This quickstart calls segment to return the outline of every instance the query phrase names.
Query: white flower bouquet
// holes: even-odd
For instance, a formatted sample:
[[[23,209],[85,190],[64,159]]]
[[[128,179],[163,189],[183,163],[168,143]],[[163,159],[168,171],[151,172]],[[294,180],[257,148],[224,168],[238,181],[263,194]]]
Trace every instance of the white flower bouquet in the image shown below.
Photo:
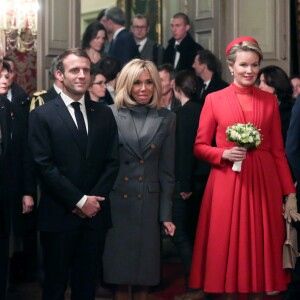
[[[227,140],[235,143],[237,146],[244,147],[248,150],[251,149],[255,148],[259,146],[262,140],[262,135],[260,134],[260,130],[251,123],[244,124],[240,123],[238,123],[231,126],[228,126],[226,130]],[[233,163],[232,170],[233,170],[240,173],[241,169],[242,161],[238,161]]]

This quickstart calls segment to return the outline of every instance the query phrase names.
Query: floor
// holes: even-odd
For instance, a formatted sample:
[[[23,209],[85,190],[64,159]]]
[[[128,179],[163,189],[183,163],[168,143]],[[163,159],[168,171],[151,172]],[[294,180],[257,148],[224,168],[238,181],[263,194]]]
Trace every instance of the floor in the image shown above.
[[[149,296],[149,300],[173,300],[174,296],[183,294],[185,290],[184,275],[183,269],[180,263],[175,249],[172,243],[168,240],[164,240],[163,263],[162,278],[163,278],[161,286],[152,291]],[[42,291],[40,283],[37,280],[33,281],[31,280],[26,282],[22,282],[14,285],[10,288],[9,293],[8,300],[40,300]],[[264,300],[283,300],[283,294],[275,296],[265,296]],[[66,293],[66,300],[70,300],[70,292],[69,289]],[[97,297],[96,300],[110,300],[110,298]],[[215,300],[221,300],[221,298],[217,296],[209,298]],[[247,300],[242,295],[239,300]]]

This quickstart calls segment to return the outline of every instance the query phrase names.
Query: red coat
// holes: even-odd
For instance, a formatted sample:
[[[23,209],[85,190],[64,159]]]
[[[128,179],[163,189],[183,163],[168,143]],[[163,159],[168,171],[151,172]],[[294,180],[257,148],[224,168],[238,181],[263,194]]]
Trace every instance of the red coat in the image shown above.
[[[286,158],[282,140],[280,119],[278,106],[275,96],[253,87],[247,89],[253,96],[253,112],[245,117],[235,93],[238,89],[234,84],[227,88],[207,96],[201,115],[194,151],[197,158],[206,160],[213,165],[203,199],[200,213],[196,237],[192,264],[190,286],[196,288],[204,288],[205,292],[222,293],[243,293],[285,290],[290,276],[282,269],[282,248],[284,240],[284,225],[282,213],[282,196],[291,193],[295,193],[295,189]],[[248,152],[246,158],[243,162],[241,172],[235,172],[231,169],[232,163],[221,159],[224,150],[234,147],[234,143],[227,141],[225,132],[227,127],[236,123],[246,123],[251,122],[260,129],[263,136],[263,141],[259,147]],[[210,145],[215,134],[216,147]]]

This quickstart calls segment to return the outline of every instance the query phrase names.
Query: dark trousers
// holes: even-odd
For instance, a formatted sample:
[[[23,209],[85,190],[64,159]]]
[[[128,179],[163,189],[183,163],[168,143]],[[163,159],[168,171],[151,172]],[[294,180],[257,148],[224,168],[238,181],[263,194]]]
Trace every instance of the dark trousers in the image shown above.
[[[176,227],[175,233],[172,239],[176,247],[184,267],[186,280],[186,287],[189,291],[188,285],[189,281],[189,276],[192,258],[193,251],[194,241],[198,219],[200,206],[202,198],[205,188],[208,176],[204,176],[199,178],[195,182],[195,190],[190,198],[186,200],[183,200],[179,193],[180,192],[177,188],[173,202],[173,222]]]
[[[96,231],[84,228],[79,230],[55,233],[41,232],[40,236],[43,254],[43,262],[45,273],[45,279],[43,287],[43,300],[63,300],[67,285],[70,276],[71,294],[71,300],[95,300],[95,290],[97,270],[102,260],[105,236],[106,232]]]
[[[1,300],[5,300],[7,295],[7,286],[8,276],[9,256],[9,240],[8,236],[1,236],[0,234],[0,298]]]

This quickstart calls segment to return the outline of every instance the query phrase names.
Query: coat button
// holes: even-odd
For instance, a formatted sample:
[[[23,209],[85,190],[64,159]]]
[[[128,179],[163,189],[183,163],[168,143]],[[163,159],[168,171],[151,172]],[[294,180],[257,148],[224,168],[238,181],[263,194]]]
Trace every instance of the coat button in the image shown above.
[[[129,177],[127,176],[126,175],[123,179],[125,180],[123,181],[129,181]]]
[[[144,164],[144,160],[140,160],[139,162],[140,164]]]
[[[124,194],[123,197],[125,199],[127,199],[129,197],[128,194]]]
[[[138,179],[138,181],[141,181],[139,182],[143,181],[143,177],[141,176],[139,176]]]
[[[155,144],[151,144],[150,147],[151,149],[155,149],[156,147],[156,145]]]
[[[138,200],[139,199],[143,198],[142,197],[142,196],[139,192],[137,195]]]

